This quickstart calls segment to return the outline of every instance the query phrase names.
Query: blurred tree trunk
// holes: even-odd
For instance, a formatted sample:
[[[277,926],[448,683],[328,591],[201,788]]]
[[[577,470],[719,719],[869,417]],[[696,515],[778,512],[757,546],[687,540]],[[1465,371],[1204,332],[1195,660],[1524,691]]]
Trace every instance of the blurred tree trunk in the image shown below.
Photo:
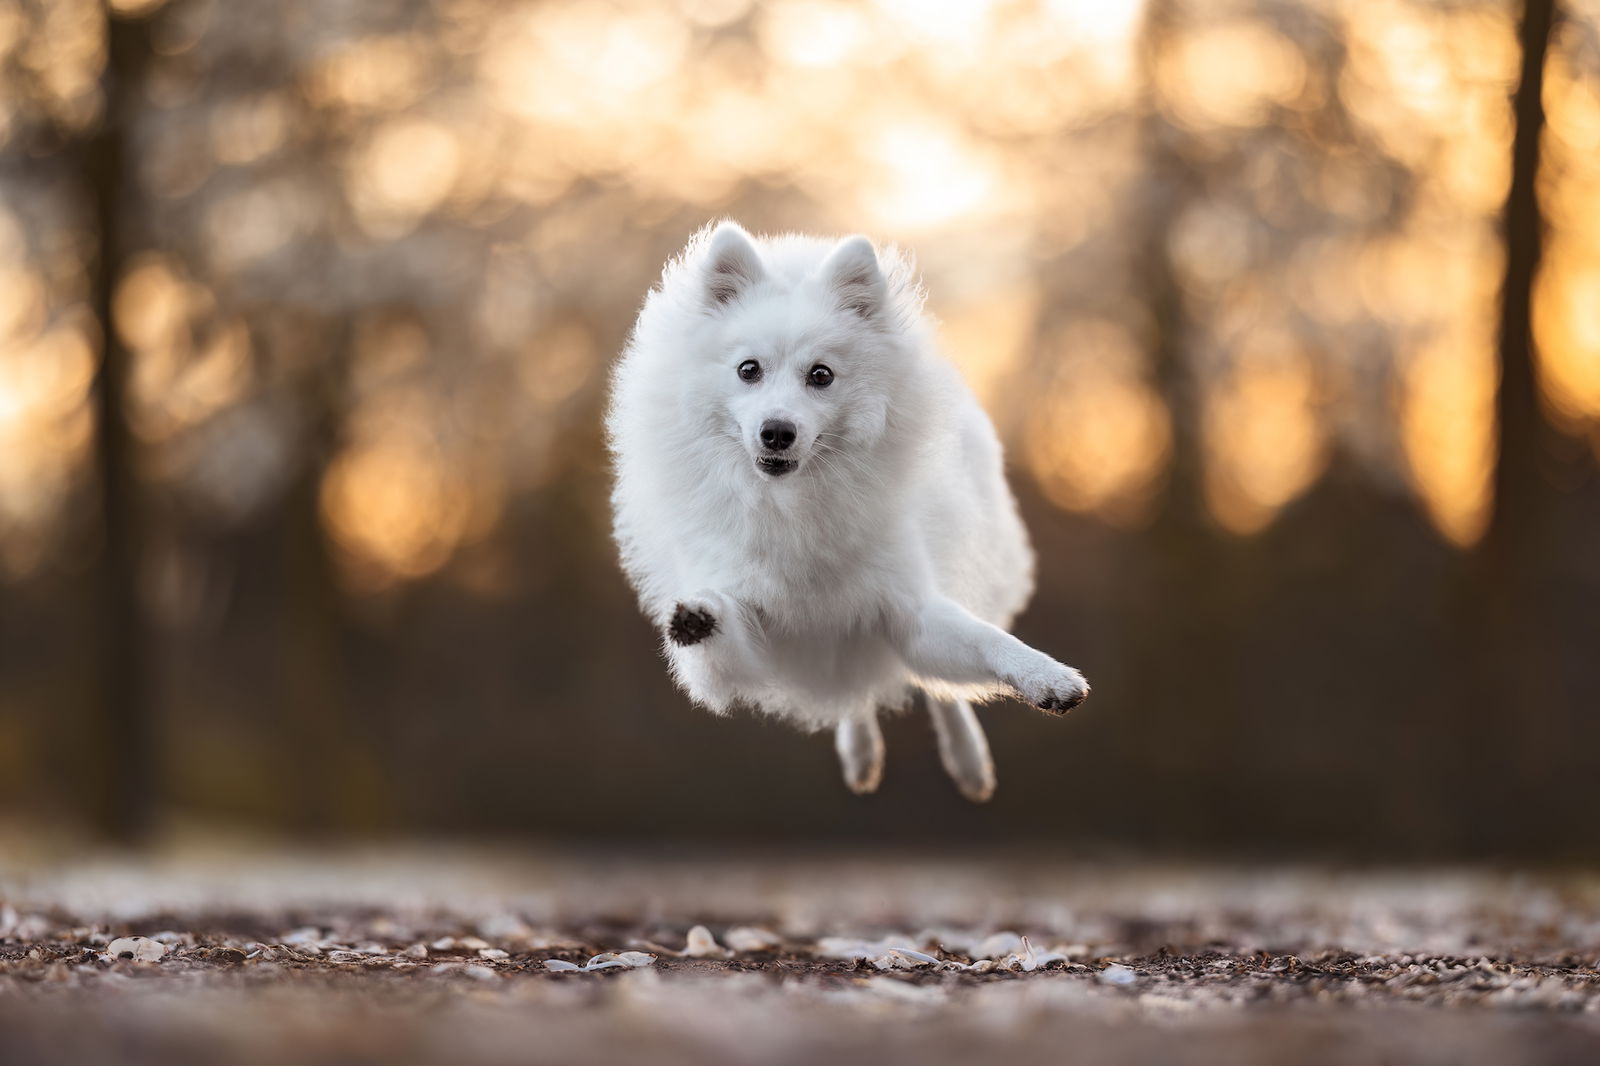
[[[1540,407],[1531,323],[1531,293],[1541,254],[1543,224],[1537,198],[1540,139],[1544,126],[1543,73],[1554,12],[1554,0],[1526,0],[1520,32],[1522,68],[1514,103],[1515,122],[1512,179],[1502,218],[1506,257],[1499,330],[1500,383],[1497,398],[1499,440],[1494,479],[1494,504],[1482,550],[1498,569],[1519,566],[1537,551],[1540,522],[1545,510],[1548,481],[1543,475],[1552,430]]]
[[[1521,72],[1513,103],[1515,126],[1512,154],[1512,177],[1501,223],[1506,255],[1498,336],[1499,385],[1496,400],[1498,440],[1493,479],[1494,498],[1488,527],[1473,559],[1474,613],[1478,622],[1474,656],[1482,672],[1480,694],[1499,713],[1480,713],[1473,727],[1481,768],[1520,791],[1542,791],[1561,755],[1568,724],[1552,663],[1563,637],[1546,616],[1541,577],[1555,506],[1549,468],[1556,451],[1554,431],[1541,409],[1531,322],[1532,289],[1540,261],[1543,225],[1537,195],[1541,135],[1544,127],[1543,74],[1555,11],[1554,0],[1525,0],[1519,32]],[[1490,846],[1539,845],[1538,830],[1527,823],[1530,805],[1496,798],[1482,814]]]
[[[127,130],[138,101],[138,90],[149,46],[144,23],[110,16],[103,84],[105,111],[101,124],[83,151],[84,173],[100,243],[92,278],[92,299],[102,332],[102,356],[92,396],[96,421],[95,458],[104,545],[94,571],[100,627],[96,652],[96,727],[92,734],[93,819],[100,834],[119,842],[135,842],[150,831],[154,805],[156,751],[148,670],[148,637],[140,603],[140,577],[143,542],[134,440],[126,414],[131,355],[118,338],[111,315],[114,288],[127,256],[127,222],[135,192],[127,160]]]
[[[1147,295],[1153,379],[1167,406],[1171,423],[1171,450],[1165,483],[1156,505],[1155,528],[1178,545],[1188,544],[1206,523],[1203,490],[1203,452],[1200,392],[1184,348],[1188,326],[1182,290],[1173,265],[1169,241],[1173,227],[1200,191],[1201,177],[1179,148],[1183,134],[1164,113],[1156,85],[1160,56],[1179,32],[1181,5],[1177,0],[1150,0],[1146,7],[1139,43],[1140,78],[1149,96],[1141,122],[1141,135],[1151,185],[1143,211],[1137,277]]]

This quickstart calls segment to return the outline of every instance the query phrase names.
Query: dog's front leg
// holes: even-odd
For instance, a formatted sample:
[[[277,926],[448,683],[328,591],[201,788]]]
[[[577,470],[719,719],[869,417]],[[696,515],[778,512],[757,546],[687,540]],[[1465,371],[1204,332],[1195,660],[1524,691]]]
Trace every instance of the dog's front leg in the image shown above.
[[[719,628],[726,629],[734,620],[725,603],[726,598],[706,593],[677,601],[663,626],[663,635],[672,643],[681,647],[687,647],[699,644],[716,634]]]
[[[752,627],[748,609],[731,596],[706,587],[693,594],[679,597],[667,611],[661,623],[662,634],[671,644],[687,648],[709,641],[722,642],[721,637],[728,637],[739,643],[750,635]]]
[[[677,599],[661,621],[661,631],[668,644],[676,649],[675,660],[687,654],[695,660],[704,662],[707,670],[728,680],[758,672],[765,657],[762,636],[753,611],[730,596],[713,590],[703,589],[697,593]]]
[[[1090,687],[1079,672],[1028,646],[1005,631],[976,617],[953,601],[942,597],[923,604],[906,619],[898,638],[901,654],[913,671],[927,680],[955,685],[1003,685],[1042,709],[1063,713],[1084,702]]]

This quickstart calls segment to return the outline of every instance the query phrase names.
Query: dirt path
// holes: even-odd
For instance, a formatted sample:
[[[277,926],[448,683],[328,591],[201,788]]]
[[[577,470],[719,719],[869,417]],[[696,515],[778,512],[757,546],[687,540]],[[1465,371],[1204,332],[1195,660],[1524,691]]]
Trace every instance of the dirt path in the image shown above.
[[[988,1062],[1023,1055],[1092,1062],[1600,1062],[1600,879],[1458,871],[1366,872],[1044,862],[1018,855],[955,863],[851,857],[531,858],[477,850],[310,856],[206,850],[138,864],[67,859],[0,867],[0,1021],[9,1063],[262,1061],[393,1062]]]

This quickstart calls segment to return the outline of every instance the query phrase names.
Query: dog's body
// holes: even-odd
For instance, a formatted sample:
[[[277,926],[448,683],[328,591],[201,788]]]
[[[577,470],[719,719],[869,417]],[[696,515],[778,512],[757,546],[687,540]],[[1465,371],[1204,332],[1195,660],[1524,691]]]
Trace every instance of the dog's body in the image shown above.
[[[734,224],[698,234],[649,295],[615,375],[608,428],[616,468],[615,531],[625,569],[646,613],[661,629],[674,675],[692,698],[719,713],[747,704],[813,729],[834,727],[847,782],[860,792],[876,787],[883,763],[877,709],[903,706],[916,688],[927,692],[946,767],[969,797],[986,799],[995,784],[986,743],[968,701],[1014,692],[1046,709],[1065,711],[1083,700],[1088,686],[1077,673],[1004,632],[1032,591],[1032,553],[1003,474],[1000,445],[987,417],[952,366],[937,355],[909,263],[891,251],[881,259],[864,237],[835,242],[795,236],[756,241]]]

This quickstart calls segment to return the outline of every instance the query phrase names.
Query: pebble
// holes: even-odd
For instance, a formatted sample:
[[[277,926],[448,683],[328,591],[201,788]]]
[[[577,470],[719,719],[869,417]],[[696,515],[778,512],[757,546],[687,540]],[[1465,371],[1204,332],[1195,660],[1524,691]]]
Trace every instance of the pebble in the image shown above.
[[[683,954],[690,957],[703,958],[713,957],[724,958],[732,954],[718,944],[707,927],[703,925],[696,925],[688,931],[686,945]]]
[[[1137,979],[1137,974],[1128,967],[1117,964],[1111,964],[1099,973],[1098,978],[1101,982],[1117,986],[1125,986],[1132,985]]]
[[[119,937],[107,945],[105,954],[114,959],[129,959],[140,962],[152,962],[161,960],[168,951],[167,946],[155,940],[141,936]]]
[[[478,923],[478,933],[489,940],[524,940],[533,934],[531,928],[517,916],[509,913],[500,913],[489,916]]]
[[[636,951],[625,951],[620,953],[607,952],[592,956],[585,965],[581,966],[562,960],[553,959],[545,960],[544,965],[546,969],[555,972],[592,972],[612,968],[624,967],[633,968],[654,965],[657,956],[644,952]]]
[[[770,930],[761,927],[737,926],[727,931],[723,940],[731,950],[738,952],[754,952],[776,949],[781,943],[781,938]]]

